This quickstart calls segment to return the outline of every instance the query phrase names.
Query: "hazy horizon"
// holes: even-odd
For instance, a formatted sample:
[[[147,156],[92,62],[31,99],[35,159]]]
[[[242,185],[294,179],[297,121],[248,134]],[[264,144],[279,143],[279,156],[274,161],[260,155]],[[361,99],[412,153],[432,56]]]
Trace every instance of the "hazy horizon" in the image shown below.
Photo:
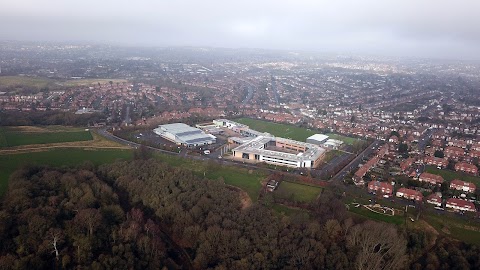
[[[476,15],[480,7],[480,2],[464,0],[453,2],[398,0],[390,1],[366,0],[362,1],[344,0],[332,2],[328,1],[256,1],[248,0],[240,2],[183,0],[174,2],[142,0],[134,2],[106,0],[98,3],[90,0],[80,2],[44,0],[40,1],[20,0],[3,3],[0,13],[0,35],[3,40],[66,42],[91,42],[129,46],[168,47],[186,47],[241,48],[308,51],[343,54],[365,54],[369,55],[471,60],[480,60],[480,17]]]

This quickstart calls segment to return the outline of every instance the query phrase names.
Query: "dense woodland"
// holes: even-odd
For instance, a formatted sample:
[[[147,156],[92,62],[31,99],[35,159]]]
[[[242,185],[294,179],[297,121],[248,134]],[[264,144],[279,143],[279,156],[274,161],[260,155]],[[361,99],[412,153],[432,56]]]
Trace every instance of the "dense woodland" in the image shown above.
[[[140,160],[103,165],[98,168],[88,164],[72,169],[63,169],[39,167],[27,167],[19,170],[12,175],[8,191],[2,201],[0,213],[0,269],[220,269],[469,269],[480,269],[480,250],[476,247],[432,235],[423,231],[407,231],[387,224],[351,218],[335,192],[326,191],[311,207],[312,211],[310,219],[304,215],[288,217],[281,215],[258,203],[243,209],[238,194],[220,181],[213,181],[200,178],[188,170],[170,167],[155,160]]]

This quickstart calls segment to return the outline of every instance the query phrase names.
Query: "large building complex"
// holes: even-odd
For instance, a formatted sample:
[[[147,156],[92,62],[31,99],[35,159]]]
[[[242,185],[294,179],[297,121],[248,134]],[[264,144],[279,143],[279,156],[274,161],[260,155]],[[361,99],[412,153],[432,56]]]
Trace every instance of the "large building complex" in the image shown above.
[[[213,122],[219,126],[228,128],[246,137],[242,138],[234,137],[230,138],[229,143],[238,144],[236,148],[232,149],[233,157],[237,159],[250,160],[256,162],[264,162],[269,164],[293,167],[313,168],[318,166],[326,151],[325,149],[317,145],[273,136],[267,133],[262,133],[251,129],[247,126],[225,119],[218,119]]]
[[[175,123],[171,124],[161,125],[153,131],[160,136],[179,145],[182,145],[188,147],[193,147],[212,144],[216,142],[216,137],[210,134],[207,134],[201,130],[197,128],[191,127],[185,124],[181,123]]]

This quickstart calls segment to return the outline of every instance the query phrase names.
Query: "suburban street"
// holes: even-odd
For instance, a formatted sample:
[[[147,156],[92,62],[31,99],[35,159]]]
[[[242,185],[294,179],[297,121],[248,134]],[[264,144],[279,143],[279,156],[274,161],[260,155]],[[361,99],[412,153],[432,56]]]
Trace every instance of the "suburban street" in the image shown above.
[[[336,181],[343,180],[346,175],[353,170],[358,167],[364,157],[367,157],[376,149],[382,144],[382,142],[378,140],[376,140],[371,144],[362,152],[355,158],[346,166],[337,173],[330,181]]]

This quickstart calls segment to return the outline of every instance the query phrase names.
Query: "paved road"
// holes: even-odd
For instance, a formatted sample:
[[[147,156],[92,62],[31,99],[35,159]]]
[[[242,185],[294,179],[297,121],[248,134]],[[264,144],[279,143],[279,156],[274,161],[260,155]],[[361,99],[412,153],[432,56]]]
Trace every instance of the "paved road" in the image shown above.
[[[422,152],[424,151],[429,140],[435,131],[435,129],[428,129],[421,137],[418,142],[417,146],[421,153]]]
[[[373,153],[374,149],[378,149],[378,148],[382,143],[381,141],[377,140],[376,140],[371,144],[362,152],[347,165],[334,176],[330,181],[339,181],[343,180],[346,175],[353,170],[356,169],[361,162],[364,157],[367,157]]]
[[[322,175],[318,175],[322,178],[326,179],[332,177],[336,172],[337,171],[342,168],[351,160],[353,155],[352,154],[342,153],[342,155],[334,157],[334,158],[329,161],[326,165],[322,167],[319,171],[321,171]]]

